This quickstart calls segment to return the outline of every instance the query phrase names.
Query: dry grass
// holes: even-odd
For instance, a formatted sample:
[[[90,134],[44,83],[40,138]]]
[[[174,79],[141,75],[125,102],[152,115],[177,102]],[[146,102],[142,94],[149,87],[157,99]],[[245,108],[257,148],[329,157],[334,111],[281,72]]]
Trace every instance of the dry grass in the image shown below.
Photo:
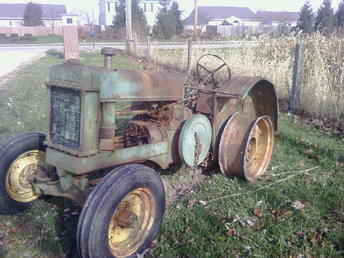
[[[292,78],[295,46],[297,42],[302,41],[305,45],[305,56],[303,84],[301,94],[301,109],[306,112],[317,118],[325,118],[339,121],[344,119],[344,39],[335,35],[326,38],[318,33],[306,38],[287,37],[275,39],[263,39],[259,47],[245,48],[224,48],[218,49],[194,48],[192,54],[192,68],[194,68],[199,57],[206,53],[211,53],[216,54],[223,58],[231,68],[234,74],[256,76],[260,76],[272,81],[275,85],[280,99],[289,99],[289,95],[292,83]],[[152,54],[152,58],[155,63],[166,64],[185,70],[187,67],[187,48],[182,49],[170,50],[163,50],[153,49]]]

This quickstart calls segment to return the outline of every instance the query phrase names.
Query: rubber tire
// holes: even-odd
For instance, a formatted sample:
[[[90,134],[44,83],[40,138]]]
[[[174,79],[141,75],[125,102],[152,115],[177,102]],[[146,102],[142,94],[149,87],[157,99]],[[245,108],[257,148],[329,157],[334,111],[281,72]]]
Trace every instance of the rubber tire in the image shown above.
[[[11,215],[19,213],[29,208],[32,202],[28,203],[23,203],[13,200],[9,195],[6,190],[6,179],[8,170],[13,161],[19,156],[24,153],[28,151],[34,150],[38,150],[45,151],[46,148],[43,143],[45,139],[45,135],[40,133],[22,133],[9,138],[6,143],[0,146],[0,215]]]
[[[137,253],[128,257],[134,257],[146,250],[157,236],[160,230],[165,210],[165,194],[164,187],[159,175],[152,169],[146,166],[135,164],[128,164],[130,165],[121,166],[112,170],[95,188],[88,197],[80,215],[77,230],[77,247],[80,257],[85,258],[101,257],[106,258],[114,258],[109,249],[107,237],[108,232],[108,223],[115,209],[120,202],[127,194],[135,189],[142,187],[148,188],[152,193],[156,203],[156,215],[155,220],[151,229],[142,245],[138,248]]]

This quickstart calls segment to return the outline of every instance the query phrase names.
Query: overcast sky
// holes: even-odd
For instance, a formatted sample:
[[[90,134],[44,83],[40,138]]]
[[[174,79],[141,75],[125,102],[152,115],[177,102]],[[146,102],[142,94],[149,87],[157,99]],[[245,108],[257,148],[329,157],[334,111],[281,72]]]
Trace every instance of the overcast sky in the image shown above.
[[[299,11],[303,4],[304,4],[305,0],[287,0],[283,1],[277,0],[198,0],[200,6],[212,6],[216,5],[227,6],[231,6],[248,7],[254,10],[263,10],[286,11]],[[35,0],[32,2],[41,3],[53,3],[64,4],[68,7],[68,11],[72,11],[76,9],[83,9],[90,12],[96,12],[98,5],[98,0]],[[184,12],[184,16],[188,15],[193,8],[194,0],[178,0],[180,7]],[[25,3],[30,2],[33,0],[0,0],[0,3]],[[315,11],[321,4],[323,0],[309,0]],[[339,2],[344,0],[332,0],[332,6],[336,9]]]

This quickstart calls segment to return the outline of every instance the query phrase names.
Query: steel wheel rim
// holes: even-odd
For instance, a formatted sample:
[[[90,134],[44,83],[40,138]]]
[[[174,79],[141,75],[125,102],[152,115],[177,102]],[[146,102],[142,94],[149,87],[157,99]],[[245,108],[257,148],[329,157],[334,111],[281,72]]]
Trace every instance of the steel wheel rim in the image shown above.
[[[244,163],[244,170],[245,178],[250,181],[254,181],[265,172],[271,160],[274,141],[274,136],[273,125],[271,119],[267,116],[262,116],[256,120],[251,128],[245,148]]]
[[[45,153],[42,151],[37,150],[33,150],[24,153],[11,163],[6,176],[6,180],[5,184],[6,190],[10,197],[15,200],[19,202],[26,203],[30,202],[39,198],[39,194],[35,193],[33,188],[31,184],[33,177],[39,170],[40,165],[44,159]]]
[[[124,197],[115,210],[110,220],[108,228],[108,243],[111,253],[116,257],[126,257],[134,254],[143,243],[152,228],[155,218],[155,203],[153,195],[149,189],[145,188],[139,188],[130,192]]]

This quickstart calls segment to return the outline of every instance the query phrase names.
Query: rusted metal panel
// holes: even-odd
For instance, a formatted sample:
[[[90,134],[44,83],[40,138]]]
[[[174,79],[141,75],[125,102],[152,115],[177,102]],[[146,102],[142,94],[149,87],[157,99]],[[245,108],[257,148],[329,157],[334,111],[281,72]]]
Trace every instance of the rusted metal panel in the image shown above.
[[[163,101],[172,100],[170,101],[183,99],[185,75],[172,73],[160,73],[149,71],[136,71],[122,70],[109,74],[100,74],[100,95],[101,101],[124,100],[141,100],[148,101],[152,100]]]
[[[228,176],[235,176],[242,177],[251,182],[255,182],[265,171],[271,159],[274,140],[274,132],[272,122],[268,116],[261,116],[256,119],[252,119],[252,116],[237,112],[231,116],[227,122],[222,133],[219,145],[219,165],[222,173]]]
[[[279,130],[278,129],[278,105],[277,96],[274,87],[272,83],[262,78],[258,77],[253,77],[233,76],[231,80],[221,85],[220,84],[220,88],[226,91],[230,94],[242,97],[240,98],[245,101],[246,98],[251,98],[253,107],[256,113],[256,117],[264,115],[270,116],[273,122],[275,131]]]
[[[51,68],[50,72],[48,85],[62,85],[66,87],[76,88],[85,91],[100,91],[100,102],[113,102],[114,100],[133,101],[174,101],[183,99],[184,93],[184,86],[185,76],[180,73],[167,73],[148,71],[141,71],[125,70],[113,71],[104,68],[90,67],[68,62],[64,64],[55,66]]]

